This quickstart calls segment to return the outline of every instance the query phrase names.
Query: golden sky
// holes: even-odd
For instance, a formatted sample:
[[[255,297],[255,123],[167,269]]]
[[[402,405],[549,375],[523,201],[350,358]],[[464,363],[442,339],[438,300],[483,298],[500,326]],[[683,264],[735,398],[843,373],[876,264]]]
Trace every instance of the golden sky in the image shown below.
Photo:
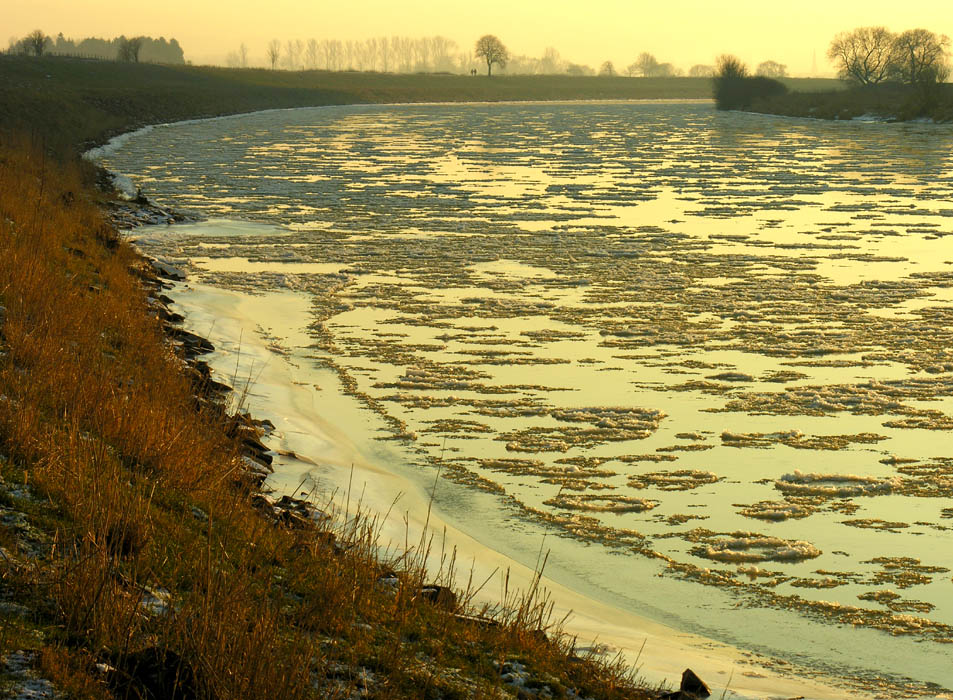
[[[595,67],[609,59],[619,68],[629,65],[642,50],[652,53],[660,60],[686,69],[695,63],[710,63],[721,53],[734,53],[753,66],[766,59],[787,63],[790,74],[810,74],[815,50],[819,73],[832,71],[824,55],[831,38],[840,30],[869,25],[884,25],[895,31],[918,27],[953,36],[953,10],[950,0],[921,0],[912,3],[895,0],[803,0],[797,3],[784,0],[652,0],[400,0],[164,0],[160,2],[132,2],[128,0],[0,0],[0,15],[7,34],[1,41],[39,28],[51,35],[61,32],[68,37],[135,35],[176,37],[193,63],[223,63],[226,54],[245,42],[252,62],[264,63],[265,47],[269,39],[357,39],[395,35],[415,37],[442,35],[469,49],[482,33],[497,34],[513,54],[540,56],[548,45],[556,48],[565,59]]]

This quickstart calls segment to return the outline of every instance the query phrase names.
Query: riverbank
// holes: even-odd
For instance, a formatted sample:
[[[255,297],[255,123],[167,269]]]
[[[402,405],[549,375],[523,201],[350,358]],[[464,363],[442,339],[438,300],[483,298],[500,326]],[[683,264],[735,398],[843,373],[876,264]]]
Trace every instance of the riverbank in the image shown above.
[[[925,121],[940,123],[953,123],[953,85],[945,84],[926,87],[914,87],[896,84],[856,87],[845,90],[799,91],[753,101],[748,111],[792,117],[801,117],[834,120],[856,120],[861,119],[890,122]]]
[[[140,697],[223,698],[365,696],[406,698],[430,697],[539,696],[547,686],[554,697],[650,698],[655,696],[621,664],[577,649],[553,627],[549,604],[530,586],[491,610],[475,604],[466,589],[451,593],[449,568],[428,572],[423,565],[429,543],[381,558],[374,520],[339,514],[315,493],[310,504],[260,498],[250,476],[267,470],[273,455],[256,447],[269,424],[240,418],[190,359],[211,349],[206,340],[177,327],[158,279],[101,215],[102,195],[93,190],[78,165],[53,162],[35,151],[5,147],[0,155],[0,267],[3,349],[0,359],[0,510],[0,577],[4,581],[0,603],[0,684],[16,698],[30,688],[81,698]],[[175,278],[176,271],[159,266],[160,274]]]
[[[254,385],[248,389],[247,402],[254,414],[269,417],[277,428],[268,441],[278,451],[270,483],[280,492],[307,483],[320,483],[322,489],[338,494],[339,502],[356,493],[367,510],[379,516],[380,543],[399,550],[406,541],[416,542],[429,538],[438,543],[426,564],[433,570],[441,569],[441,552],[453,550],[459,571],[486,584],[473,602],[493,606],[499,602],[504,585],[525,591],[537,584],[535,572],[456,528],[432,502],[430,492],[367,455],[340,423],[346,416],[327,396],[337,391],[333,384],[322,384],[322,404],[315,405],[314,377],[307,369],[308,337],[280,338],[280,352],[254,330],[268,321],[285,327],[306,327],[310,319],[308,299],[284,291],[269,295],[248,295],[190,281],[172,292],[191,329],[207,329],[218,350],[209,360],[219,375],[255,373]],[[657,622],[583,595],[553,580],[545,573],[538,582],[553,605],[552,618],[564,620],[564,630],[587,648],[610,657],[618,653],[651,685],[676,679],[683,666],[692,668],[718,692],[723,688],[731,698],[796,697],[843,698],[847,691],[829,686],[819,676],[811,678],[809,669],[770,668],[771,660]],[[454,485],[438,478],[432,488],[453,489]],[[334,407],[334,414],[322,409],[323,404]]]

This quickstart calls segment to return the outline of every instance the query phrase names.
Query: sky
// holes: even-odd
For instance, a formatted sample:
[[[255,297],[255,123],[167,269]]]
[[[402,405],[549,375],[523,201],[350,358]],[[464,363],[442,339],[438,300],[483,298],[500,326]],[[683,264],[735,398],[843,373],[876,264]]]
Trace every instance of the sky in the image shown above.
[[[397,35],[415,37],[443,35],[469,50],[481,34],[494,33],[514,55],[541,56],[547,47],[555,47],[564,59],[596,67],[609,59],[618,67],[626,67],[644,50],[685,70],[695,64],[711,64],[718,55],[731,52],[755,68],[760,61],[773,60],[787,65],[791,75],[811,75],[815,55],[818,74],[833,73],[825,52],[834,34],[860,26],[883,25],[894,31],[920,27],[953,37],[953,15],[949,1],[847,0],[740,0],[718,3],[711,0],[575,0],[400,0],[164,0],[160,2],[131,2],[127,0],[0,0],[0,26],[8,32],[0,41],[25,35],[36,28],[54,36],[61,32],[71,38],[145,35],[177,39],[193,64],[224,63],[226,55],[245,42],[251,63],[263,64],[269,39],[359,39]]]

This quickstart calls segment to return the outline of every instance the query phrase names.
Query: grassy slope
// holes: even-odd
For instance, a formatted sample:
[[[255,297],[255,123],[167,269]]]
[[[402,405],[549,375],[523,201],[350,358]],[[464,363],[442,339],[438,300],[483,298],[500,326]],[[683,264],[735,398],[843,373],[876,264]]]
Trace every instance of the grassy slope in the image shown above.
[[[332,531],[345,552],[329,547],[327,528],[278,527],[256,509],[252,492],[233,484],[240,448],[226,433],[223,413],[207,406],[198,410],[180,357],[169,348],[142,281],[142,260],[110,230],[88,168],[76,160],[50,157],[52,144],[77,152],[83,143],[139,123],[270,106],[365,99],[434,98],[436,78],[410,76],[398,92],[387,77],[369,76],[347,92],[350,76],[321,76],[324,88],[301,85],[315,76],[60,61],[10,62],[1,60],[0,237],[0,660],[25,650],[32,671],[74,698],[148,697],[123,681],[138,651],[162,648],[188,660],[186,682],[194,698],[276,698],[345,697],[365,687],[377,698],[508,697],[517,692],[502,677],[508,661],[525,665],[530,684],[547,684],[557,699],[575,687],[586,697],[651,698],[625,668],[599,660],[571,657],[568,640],[538,634],[547,624],[547,603],[534,596],[511,598],[496,626],[462,623],[445,609],[416,597],[425,576],[417,559],[377,562],[372,531],[356,526]],[[21,680],[0,662],[0,695]],[[387,565],[399,573],[400,586],[381,585],[377,579]],[[9,134],[26,123],[32,135],[18,140]],[[479,82],[467,98],[492,96]],[[503,81],[493,81],[494,98],[505,94]],[[142,605],[157,595],[168,605]],[[165,670],[177,670],[172,657],[164,658]],[[98,662],[121,670],[104,673]]]

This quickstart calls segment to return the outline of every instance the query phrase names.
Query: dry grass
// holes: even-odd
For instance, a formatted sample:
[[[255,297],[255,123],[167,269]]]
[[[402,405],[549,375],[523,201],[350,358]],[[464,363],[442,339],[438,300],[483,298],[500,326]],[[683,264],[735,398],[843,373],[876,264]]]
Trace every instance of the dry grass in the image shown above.
[[[0,657],[15,650],[32,650],[36,671],[76,698],[148,697],[96,663],[122,670],[141,650],[165,649],[188,662],[178,697],[221,698],[346,697],[365,686],[371,698],[494,697],[518,692],[500,680],[505,662],[519,660],[559,698],[572,688],[599,698],[650,696],[620,663],[572,657],[571,642],[552,629],[549,602],[536,590],[507,594],[493,624],[461,622],[447,607],[420,601],[428,541],[389,562],[380,562],[372,518],[349,519],[332,533],[347,552],[337,551],[321,528],[288,531],[254,509],[251,493],[235,484],[240,465],[237,445],[225,435],[225,413],[214,408],[198,411],[180,358],[165,339],[159,320],[149,310],[140,261],[105,223],[83,164],[53,161],[27,143],[0,145],[0,303],[4,307],[0,343],[0,456],[0,506],[25,516],[0,523],[0,599]],[[398,572],[399,586],[380,585],[379,577],[388,568]],[[438,578],[453,585],[453,553]],[[468,602],[479,582],[469,582],[459,599]]]

